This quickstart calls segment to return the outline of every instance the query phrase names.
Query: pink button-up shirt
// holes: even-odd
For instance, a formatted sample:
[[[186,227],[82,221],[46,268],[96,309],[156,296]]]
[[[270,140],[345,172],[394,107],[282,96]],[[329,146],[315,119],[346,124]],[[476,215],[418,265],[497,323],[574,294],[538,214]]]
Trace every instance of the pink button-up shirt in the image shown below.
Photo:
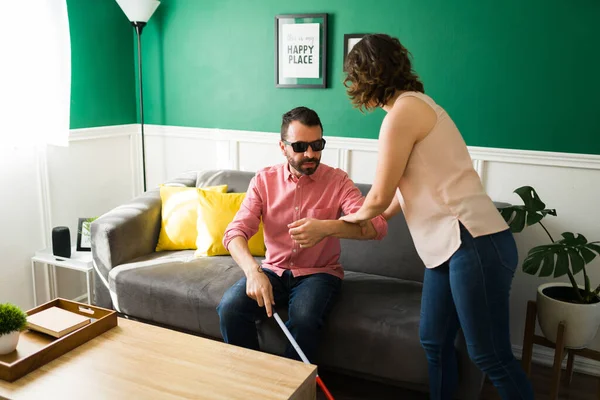
[[[294,276],[300,276],[323,272],[343,278],[344,272],[339,260],[341,251],[340,240],[334,237],[327,237],[311,248],[302,248],[293,241],[289,234],[288,224],[303,218],[313,218],[323,220],[339,219],[342,212],[347,215],[358,211],[364,200],[362,194],[344,171],[321,164],[313,175],[297,177],[290,173],[288,163],[260,170],[251,181],[240,209],[226,231],[222,242],[226,248],[234,237],[241,236],[248,240],[258,231],[261,217],[264,225],[264,238],[267,251],[262,266],[270,269],[281,276],[285,270],[291,270]],[[387,233],[387,221],[379,215],[371,221],[377,233],[376,239],[381,240]]]

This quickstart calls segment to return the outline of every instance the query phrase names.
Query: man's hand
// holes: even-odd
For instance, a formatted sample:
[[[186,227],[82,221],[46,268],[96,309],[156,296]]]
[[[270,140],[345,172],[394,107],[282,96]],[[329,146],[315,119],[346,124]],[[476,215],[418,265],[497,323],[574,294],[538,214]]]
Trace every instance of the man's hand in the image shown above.
[[[316,245],[328,235],[326,227],[325,221],[312,218],[303,218],[288,225],[290,237],[302,248],[308,248]]]
[[[259,271],[257,266],[257,270],[252,271],[247,275],[246,292],[249,297],[257,301],[258,305],[266,308],[266,312],[269,318],[273,315],[273,305],[275,305],[272,286],[269,279],[263,271]]]

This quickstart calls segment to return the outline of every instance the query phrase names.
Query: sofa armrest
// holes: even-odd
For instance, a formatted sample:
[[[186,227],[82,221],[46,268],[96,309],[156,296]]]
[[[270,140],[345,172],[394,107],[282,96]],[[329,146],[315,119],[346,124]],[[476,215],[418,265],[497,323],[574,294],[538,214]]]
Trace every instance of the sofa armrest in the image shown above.
[[[145,193],[125,204],[114,208],[91,223],[91,237],[93,261],[100,279],[104,281],[104,287],[108,285],[108,275],[111,269],[131,260],[154,252],[157,242],[161,224],[161,201],[159,189],[154,189]]]

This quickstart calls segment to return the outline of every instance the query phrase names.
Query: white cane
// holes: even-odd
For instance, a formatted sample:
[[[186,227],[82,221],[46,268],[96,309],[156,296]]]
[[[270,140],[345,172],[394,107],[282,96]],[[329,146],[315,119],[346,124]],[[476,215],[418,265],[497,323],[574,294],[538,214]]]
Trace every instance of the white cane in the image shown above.
[[[310,364],[309,360],[305,355],[300,347],[289,331],[280,317],[277,312],[273,312],[273,315],[278,324],[292,345],[302,360],[306,364]],[[317,373],[316,379],[317,383],[321,388],[329,400],[335,400]]]

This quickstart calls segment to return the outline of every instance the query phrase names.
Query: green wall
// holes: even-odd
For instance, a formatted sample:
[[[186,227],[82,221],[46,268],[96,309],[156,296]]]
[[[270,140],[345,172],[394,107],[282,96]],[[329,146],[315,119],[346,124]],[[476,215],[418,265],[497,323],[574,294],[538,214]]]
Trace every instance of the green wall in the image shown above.
[[[600,51],[600,3],[596,0],[508,0],[504,1],[434,0],[306,0],[302,2],[285,0],[164,0],[144,32],[144,74],[146,119],[148,123],[182,126],[223,128],[278,132],[281,114],[294,106],[303,105],[316,109],[323,121],[326,135],[353,137],[376,138],[383,114],[381,110],[366,116],[351,107],[342,85],[343,33],[383,32],[398,36],[413,54],[417,71],[424,81],[426,92],[447,110],[456,122],[469,145],[507,148],[600,154]],[[329,13],[329,89],[278,89],[274,87],[274,15],[284,13]],[[114,30],[125,29],[114,21]]]
[[[117,4],[114,0],[67,0],[71,38],[72,79],[71,90],[71,113],[70,124],[71,128],[80,128],[135,123],[136,119],[134,64],[134,50],[132,38],[133,29]]]

